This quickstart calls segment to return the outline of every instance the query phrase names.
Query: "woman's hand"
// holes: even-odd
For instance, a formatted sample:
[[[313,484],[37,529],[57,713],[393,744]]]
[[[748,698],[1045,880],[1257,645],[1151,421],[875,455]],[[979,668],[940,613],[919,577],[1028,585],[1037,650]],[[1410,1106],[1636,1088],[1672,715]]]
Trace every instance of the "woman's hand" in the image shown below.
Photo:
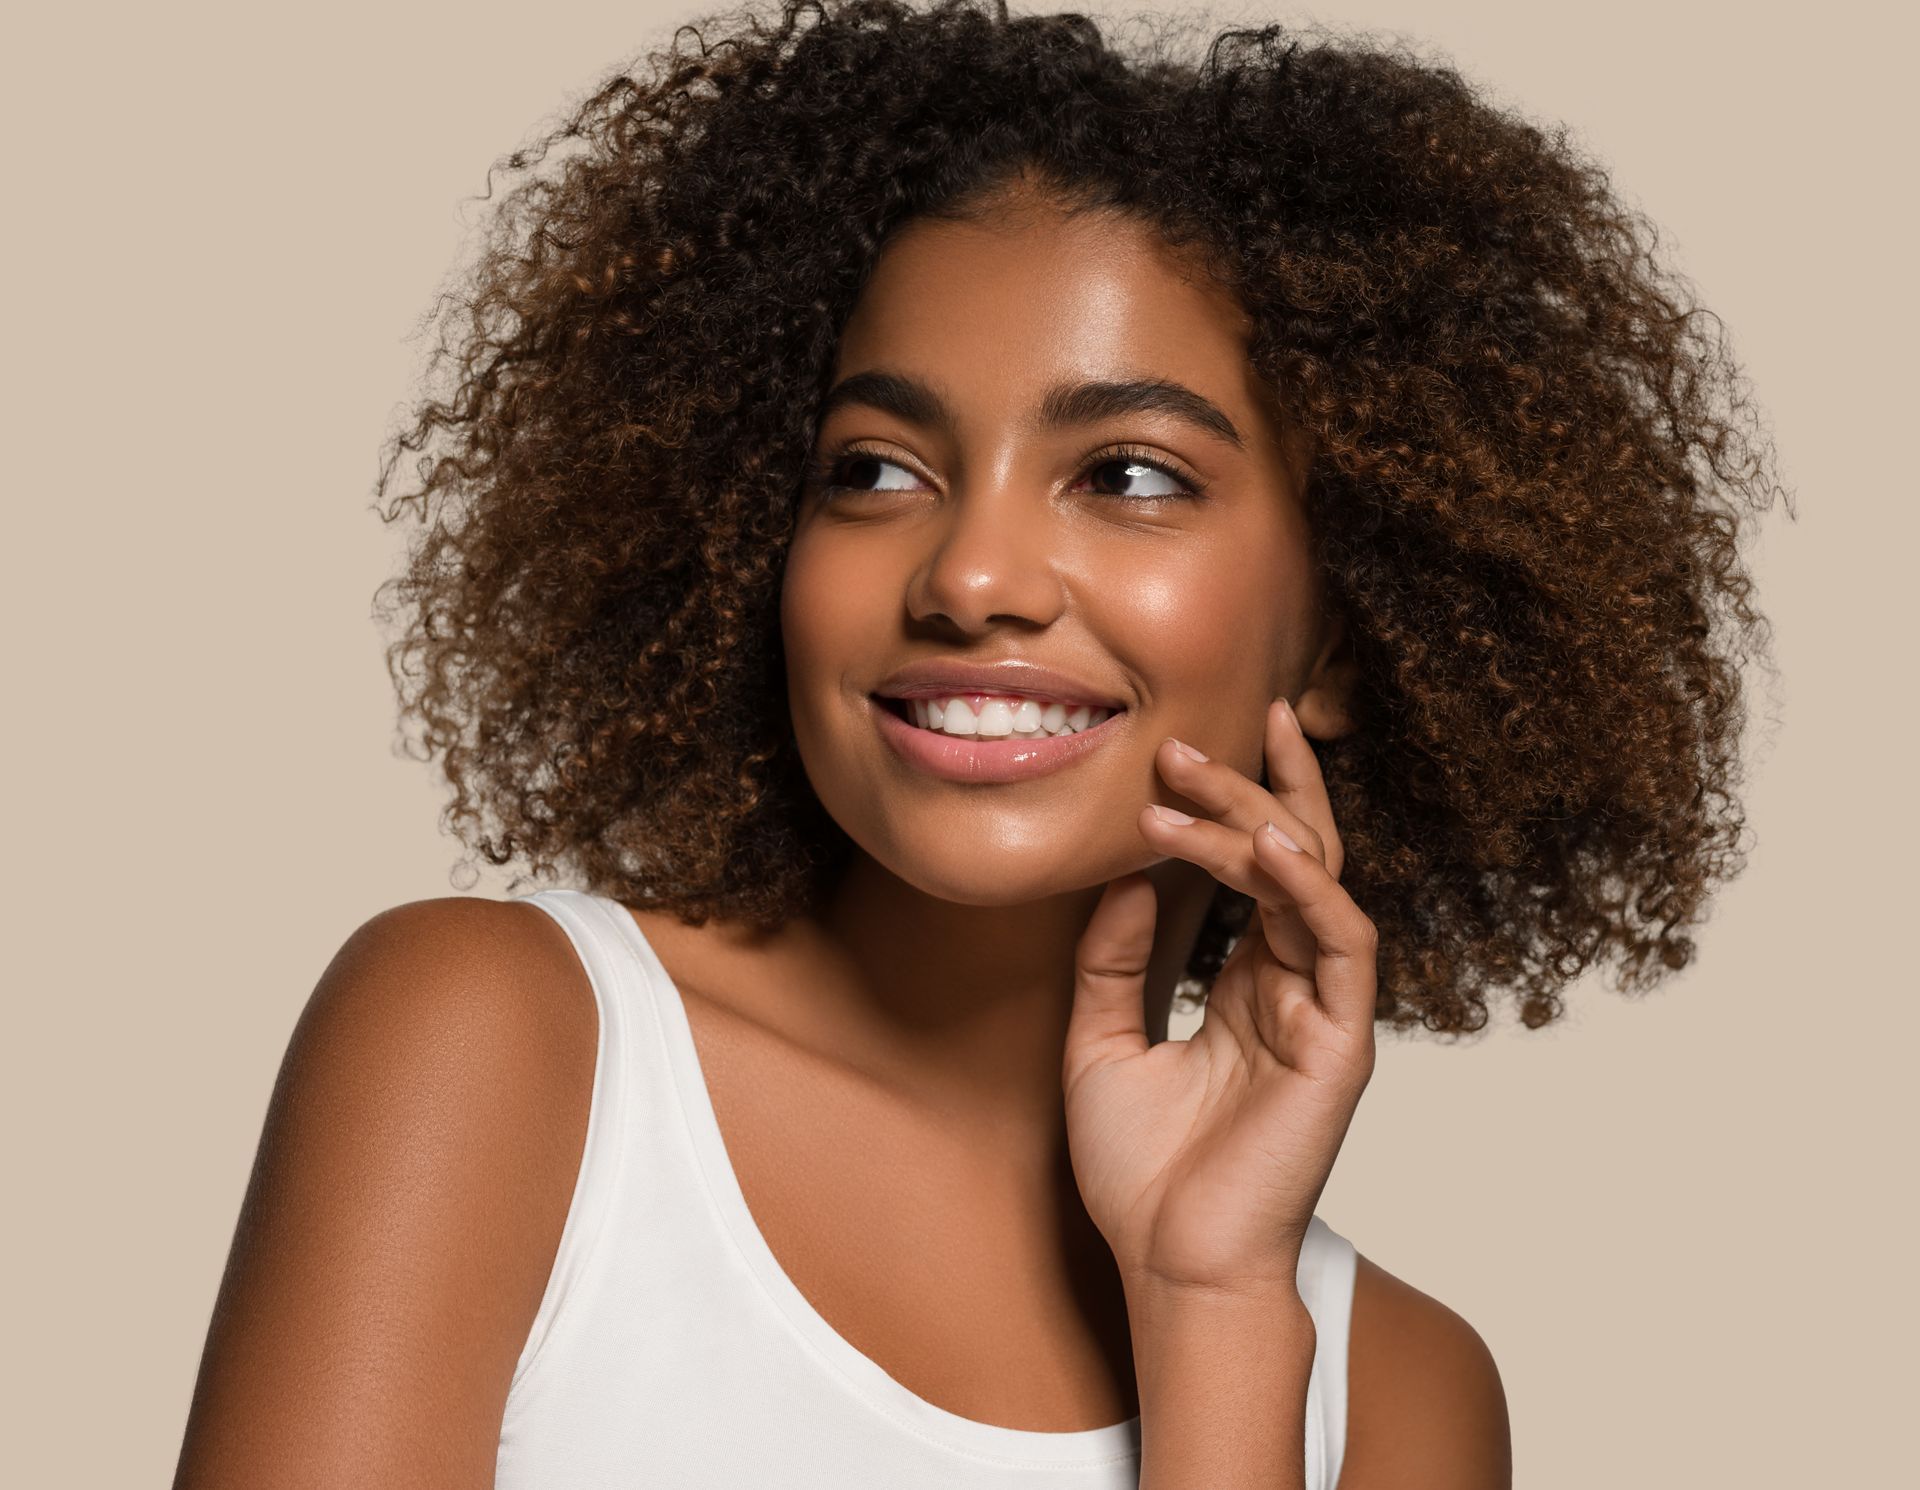
[[[1204,1021],[1192,1039],[1149,1045],[1144,1028],[1143,986],[1157,918],[1154,888],[1143,873],[1110,881],[1077,946],[1075,999],[1067,1033],[1063,1074],[1069,1146],[1082,1201],[1131,1283],[1227,1289],[1292,1287],[1306,1229],[1374,1063],[1375,930],[1338,882],[1341,850],[1317,762],[1286,701],[1269,708],[1265,744],[1270,792],[1227,765],[1189,758],[1167,740],[1156,758],[1169,785],[1210,814],[1188,824],[1166,821],[1153,806],[1143,810],[1140,831],[1162,853],[1201,865],[1219,881],[1256,899],[1258,911],[1210,988]]]

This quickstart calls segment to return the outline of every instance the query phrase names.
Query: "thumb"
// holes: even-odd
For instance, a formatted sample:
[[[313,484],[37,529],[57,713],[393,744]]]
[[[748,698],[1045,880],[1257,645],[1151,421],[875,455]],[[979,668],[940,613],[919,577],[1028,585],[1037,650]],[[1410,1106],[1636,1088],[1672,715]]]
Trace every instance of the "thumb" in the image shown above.
[[[1150,879],[1136,872],[1110,880],[1076,946],[1074,997],[1066,1034],[1064,1079],[1069,1090],[1086,1069],[1145,1052],[1150,1047],[1145,1028],[1144,989],[1156,921],[1157,898]]]

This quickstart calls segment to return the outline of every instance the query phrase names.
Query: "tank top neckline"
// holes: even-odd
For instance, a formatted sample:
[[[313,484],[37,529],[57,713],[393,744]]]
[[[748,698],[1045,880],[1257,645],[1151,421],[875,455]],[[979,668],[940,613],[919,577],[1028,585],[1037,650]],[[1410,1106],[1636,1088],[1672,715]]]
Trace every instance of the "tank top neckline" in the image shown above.
[[[621,941],[638,962],[647,999],[658,1022],[679,1109],[696,1156],[704,1189],[726,1232],[760,1287],[804,1344],[856,1395],[907,1431],[974,1458],[998,1462],[1010,1467],[1089,1467],[1135,1459],[1139,1453],[1139,1416],[1091,1429],[1055,1432],[1004,1427],[958,1415],[919,1396],[847,1340],[812,1305],[783,1268],[752,1215],[726,1147],[680,992],[628,907],[611,898],[589,894],[616,925]]]

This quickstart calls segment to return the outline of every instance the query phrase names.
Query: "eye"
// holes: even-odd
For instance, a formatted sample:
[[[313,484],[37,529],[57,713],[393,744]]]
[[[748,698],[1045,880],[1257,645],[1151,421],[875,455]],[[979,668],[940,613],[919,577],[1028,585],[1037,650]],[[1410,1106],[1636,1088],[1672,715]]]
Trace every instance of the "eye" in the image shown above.
[[[1100,494],[1141,501],[1188,500],[1197,498],[1204,488],[1200,480],[1185,475],[1166,462],[1135,449],[1123,448],[1104,454],[1084,468],[1086,474],[1097,478],[1106,472],[1113,485],[1132,489],[1104,491]]]
[[[824,492],[912,490],[917,479],[903,465],[875,452],[854,447],[815,463],[812,477]],[[886,483],[880,474],[888,468],[909,478],[905,484]]]

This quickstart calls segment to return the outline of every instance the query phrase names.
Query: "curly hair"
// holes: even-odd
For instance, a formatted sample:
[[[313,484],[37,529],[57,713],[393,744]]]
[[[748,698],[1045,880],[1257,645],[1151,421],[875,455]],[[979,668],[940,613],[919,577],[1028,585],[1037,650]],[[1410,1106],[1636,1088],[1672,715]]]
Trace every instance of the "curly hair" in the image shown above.
[[[1270,25],[1224,31],[1190,52],[1179,24],[1129,25],[1125,45],[1084,15],[1013,16],[993,0],[787,0],[706,17],[592,91],[559,124],[494,167],[516,175],[473,262],[435,303],[432,372],[450,375],[389,442],[375,496],[383,522],[410,510],[421,526],[404,568],[379,589],[406,752],[441,762],[452,794],[441,821],[473,853],[701,923],[715,913],[771,928],[815,905],[851,847],[799,769],[785,694],[778,605],[784,554],[838,335],[891,232],[915,216],[964,216],[1023,171],[1072,205],[1125,212],[1197,251],[1252,315],[1251,361],[1286,419],[1312,437],[1306,497],[1316,556],[1359,665],[1352,734],[1316,745],[1346,847],[1348,888],[1380,929],[1380,1021],[1454,1035],[1485,1026],[1490,992],[1506,991],[1529,1029],[1560,1016],[1564,984],[1594,966],[1632,993],[1688,963],[1712,889],[1739,868],[1748,845],[1738,798],[1744,666],[1768,655],[1741,550],[1751,519],[1780,495],[1769,442],[1718,322],[1656,258],[1657,233],[1571,141],[1483,98],[1451,66],[1369,38]],[[1176,994],[1191,1009],[1247,924],[1251,902],[1221,887]],[[418,488],[390,495],[396,462],[411,450]]]

